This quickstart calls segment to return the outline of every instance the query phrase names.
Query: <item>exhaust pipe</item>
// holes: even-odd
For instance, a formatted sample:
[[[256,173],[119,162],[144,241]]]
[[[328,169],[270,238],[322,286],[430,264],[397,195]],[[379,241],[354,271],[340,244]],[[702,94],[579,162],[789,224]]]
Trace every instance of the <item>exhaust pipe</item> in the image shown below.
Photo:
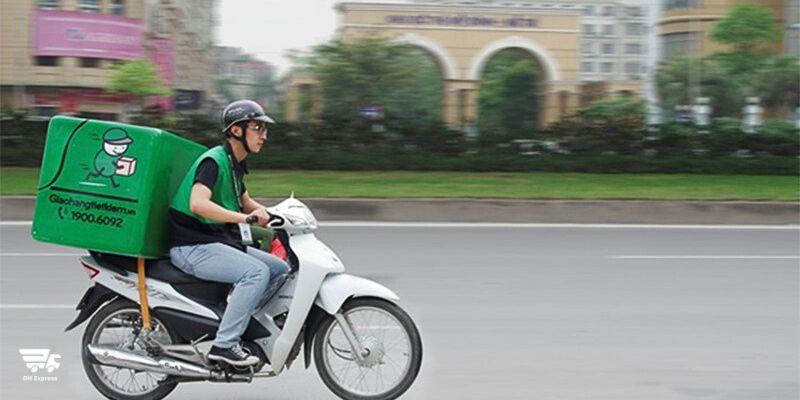
[[[109,366],[141,370],[176,376],[206,379],[210,380],[219,378],[216,373],[204,367],[174,359],[168,358],[155,358],[113,348],[100,346],[87,345],[87,350],[91,356],[97,363]]]

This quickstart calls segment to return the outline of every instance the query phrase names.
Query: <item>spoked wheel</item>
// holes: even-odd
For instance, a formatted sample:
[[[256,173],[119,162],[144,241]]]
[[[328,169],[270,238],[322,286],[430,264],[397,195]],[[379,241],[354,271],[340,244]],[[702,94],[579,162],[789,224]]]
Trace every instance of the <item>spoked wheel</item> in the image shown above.
[[[143,327],[139,305],[124,299],[117,299],[104,307],[95,314],[84,333],[82,343],[82,361],[88,377],[95,388],[108,398],[114,400],[159,400],[166,396],[176,387],[177,382],[158,386],[158,382],[166,377],[166,375],[145,371],[121,368],[92,363],[89,359],[87,345],[105,346],[146,355],[139,333]],[[165,345],[172,344],[175,339],[173,335],[161,321],[151,315],[151,332],[150,339]]]
[[[316,368],[326,386],[341,398],[349,400],[392,400],[403,394],[412,384],[420,370],[422,355],[422,346],[419,333],[411,318],[400,308],[392,303],[377,299],[356,299],[346,302],[342,309],[343,314],[364,351],[362,359],[356,357],[337,319],[330,318],[321,323],[314,339],[314,355]]]

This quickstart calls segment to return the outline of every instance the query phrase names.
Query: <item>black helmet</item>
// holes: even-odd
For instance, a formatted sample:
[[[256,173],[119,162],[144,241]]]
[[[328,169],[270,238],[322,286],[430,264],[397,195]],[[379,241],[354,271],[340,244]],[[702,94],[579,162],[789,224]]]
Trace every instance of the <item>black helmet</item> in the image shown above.
[[[273,119],[266,115],[264,109],[257,102],[250,100],[239,100],[233,102],[226,106],[222,113],[222,123],[224,127],[223,132],[227,132],[234,124],[245,121],[254,120],[264,121],[266,123],[276,123]]]

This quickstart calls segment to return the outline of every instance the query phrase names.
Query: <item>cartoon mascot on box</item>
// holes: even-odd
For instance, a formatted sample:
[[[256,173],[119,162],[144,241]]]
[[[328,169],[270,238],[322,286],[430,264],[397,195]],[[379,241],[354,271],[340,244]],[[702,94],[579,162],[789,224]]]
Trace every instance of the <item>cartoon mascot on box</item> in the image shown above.
[[[114,175],[129,176],[134,175],[136,163],[136,158],[124,157],[123,154],[127,151],[128,147],[133,141],[128,135],[126,131],[120,128],[111,128],[104,133],[103,138],[103,149],[98,152],[95,157],[93,162],[94,170],[87,175],[87,179],[94,177],[104,177],[110,179],[112,186],[116,188],[120,185],[114,181]]]

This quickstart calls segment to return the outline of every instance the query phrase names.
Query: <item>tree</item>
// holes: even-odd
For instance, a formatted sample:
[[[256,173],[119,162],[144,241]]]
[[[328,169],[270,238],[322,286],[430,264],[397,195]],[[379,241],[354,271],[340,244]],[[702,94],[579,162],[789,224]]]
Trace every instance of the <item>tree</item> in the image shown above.
[[[794,107],[800,106],[800,61],[797,56],[787,55],[778,55],[765,60],[762,67],[751,81],[753,89],[752,94],[761,97],[765,106],[778,109],[781,108],[790,113]]]
[[[773,13],[770,9],[755,5],[738,5],[731,8],[727,15],[714,25],[711,35],[712,39],[719,43],[732,46],[732,51],[715,54],[713,57],[718,64],[725,69],[735,74],[752,72],[756,71],[761,67],[763,59],[770,53],[765,46],[776,42],[780,37],[781,33]]]
[[[173,95],[172,90],[162,87],[159,83],[159,79],[154,66],[149,60],[142,59],[119,63],[114,66],[114,73],[110,82],[107,88],[110,92],[128,94],[136,97],[138,106],[143,107],[146,98],[152,96],[169,96]]]
[[[536,131],[538,123],[538,74],[534,65],[529,56],[515,49],[500,51],[488,61],[482,74],[478,99],[479,106],[478,125],[481,131],[493,136],[490,141],[512,138],[529,138]]]
[[[252,91],[252,97],[258,101],[265,107],[272,116],[277,117],[281,109],[280,105],[281,101],[281,96],[280,83],[272,73],[268,71],[258,76]]]
[[[373,122],[359,113],[366,106],[380,106],[383,110],[383,122],[389,134],[404,137],[417,135],[439,121],[442,88],[441,73],[432,60],[411,46],[377,38],[371,38],[352,42],[335,40],[317,47],[308,55],[295,55],[295,62],[314,74],[321,86],[322,102],[322,119],[328,132],[336,135],[336,140],[350,145],[354,144],[369,145],[381,138],[370,129]]]
[[[716,42],[733,46],[730,51],[713,54],[692,62],[686,57],[663,61],[655,76],[662,107],[669,112],[676,105],[694,103],[688,86],[690,70],[700,75],[698,85],[703,97],[710,97],[714,116],[727,116],[734,117],[739,115],[747,97],[754,96],[760,97],[764,105],[773,109],[788,112],[797,106],[800,86],[800,69],[797,56],[770,54],[770,49],[765,46],[774,43],[780,36],[780,30],[770,9],[752,5],[734,6],[727,15],[714,26],[711,36]]]
[[[711,34],[712,39],[720,43],[734,46],[734,52],[739,52],[753,54],[759,46],[774,43],[780,38],[781,32],[777,25],[774,13],[769,9],[761,6],[751,5],[738,5],[732,7],[726,16],[715,25]]]

